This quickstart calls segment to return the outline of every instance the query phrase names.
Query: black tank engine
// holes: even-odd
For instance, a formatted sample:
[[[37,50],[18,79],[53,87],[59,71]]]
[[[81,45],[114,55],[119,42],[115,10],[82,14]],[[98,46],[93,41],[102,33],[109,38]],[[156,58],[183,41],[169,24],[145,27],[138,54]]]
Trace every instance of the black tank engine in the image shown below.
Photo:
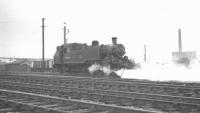
[[[89,67],[95,64],[101,65],[102,66],[106,66],[110,68],[112,70],[119,70],[123,68],[127,68],[129,69],[134,67],[134,62],[130,60],[129,59],[126,55],[125,57],[125,48],[122,44],[118,44],[117,42],[117,38],[113,36],[112,40],[112,44],[104,45],[99,45],[99,42],[95,40],[96,41],[92,41],[92,45],[88,45],[84,43],[70,43],[64,44],[60,46],[57,46],[57,48],[56,52],[54,56],[54,67],[57,71],[62,72],[87,72]]]

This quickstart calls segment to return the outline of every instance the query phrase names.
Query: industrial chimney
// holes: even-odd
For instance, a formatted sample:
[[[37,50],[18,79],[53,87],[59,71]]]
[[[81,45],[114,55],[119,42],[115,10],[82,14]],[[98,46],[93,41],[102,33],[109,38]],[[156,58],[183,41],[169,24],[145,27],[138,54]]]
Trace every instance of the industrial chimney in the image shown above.
[[[178,43],[179,53],[183,52],[182,51],[182,44],[181,33],[181,29],[178,29]]]
[[[112,44],[115,45],[117,44],[117,37],[112,37]]]
[[[146,62],[146,45],[144,45],[144,62]]]

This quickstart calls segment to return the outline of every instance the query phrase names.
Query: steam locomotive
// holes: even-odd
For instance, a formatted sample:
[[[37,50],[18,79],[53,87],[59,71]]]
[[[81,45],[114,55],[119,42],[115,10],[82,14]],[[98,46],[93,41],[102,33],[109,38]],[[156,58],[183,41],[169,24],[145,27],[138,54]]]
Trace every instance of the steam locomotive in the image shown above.
[[[134,62],[130,60],[126,55],[125,57],[125,48],[122,44],[118,44],[117,42],[117,38],[116,37],[112,37],[112,44],[104,45],[99,45],[99,42],[95,40],[93,42],[92,40],[92,45],[88,45],[84,43],[70,43],[62,44],[61,46],[57,46],[57,49],[55,54],[54,55],[54,69],[62,73],[67,72],[88,72],[88,68],[93,65],[96,64],[103,66],[107,66],[108,67],[112,70],[119,70],[123,68],[127,68],[129,69],[134,67]]]

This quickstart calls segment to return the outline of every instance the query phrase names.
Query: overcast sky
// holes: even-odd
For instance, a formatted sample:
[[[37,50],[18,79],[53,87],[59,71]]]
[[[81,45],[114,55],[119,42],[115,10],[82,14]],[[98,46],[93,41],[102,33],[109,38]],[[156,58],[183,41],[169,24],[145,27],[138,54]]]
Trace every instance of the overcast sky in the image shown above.
[[[69,42],[78,42],[91,44],[91,40],[98,40],[102,44],[110,44],[113,36],[118,37],[118,43],[121,43],[125,45],[128,57],[138,60],[143,60],[144,44],[147,44],[147,60],[167,60],[171,59],[171,52],[178,51],[178,28],[182,28],[183,51],[192,51],[196,50],[199,57],[200,47],[199,41],[200,35],[200,2],[197,0],[0,0],[0,56],[9,57],[19,57],[42,58],[42,37],[41,30],[42,18],[46,18],[45,21],[46,28],[45,29],[45,57],[52,58],[57,46],[63,44],[63,24],[65,21],[70,32],[67,36]]]

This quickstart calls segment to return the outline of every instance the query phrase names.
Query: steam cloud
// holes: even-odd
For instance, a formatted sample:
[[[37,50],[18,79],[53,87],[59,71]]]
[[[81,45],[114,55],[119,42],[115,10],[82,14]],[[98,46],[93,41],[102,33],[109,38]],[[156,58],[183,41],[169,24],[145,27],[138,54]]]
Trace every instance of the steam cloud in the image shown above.
[[[199,61],[189,62],[191,63],[187,66],[183,65],[178,65],[173,62],[169,61],[170,62],[146,62],[140,63],[141,67],[141,68],[134,70],[125,70],[122,76],[122,78],[137,79],[144,79],[162,81],[171,81],[194,82],[199,82],[200,84],[200,75],[199,77],[200,69],[200,61],[198,60]],[[122,70],[121,70],[116,73],[120,75],[122,72]]]
[[[101,70],[102,71],[107,75],[109,75],[112,71],[110,68],[110,66],[103,66],[98,64],[94,64],[88,68],[89,72],[92,74],[96,71]]]

